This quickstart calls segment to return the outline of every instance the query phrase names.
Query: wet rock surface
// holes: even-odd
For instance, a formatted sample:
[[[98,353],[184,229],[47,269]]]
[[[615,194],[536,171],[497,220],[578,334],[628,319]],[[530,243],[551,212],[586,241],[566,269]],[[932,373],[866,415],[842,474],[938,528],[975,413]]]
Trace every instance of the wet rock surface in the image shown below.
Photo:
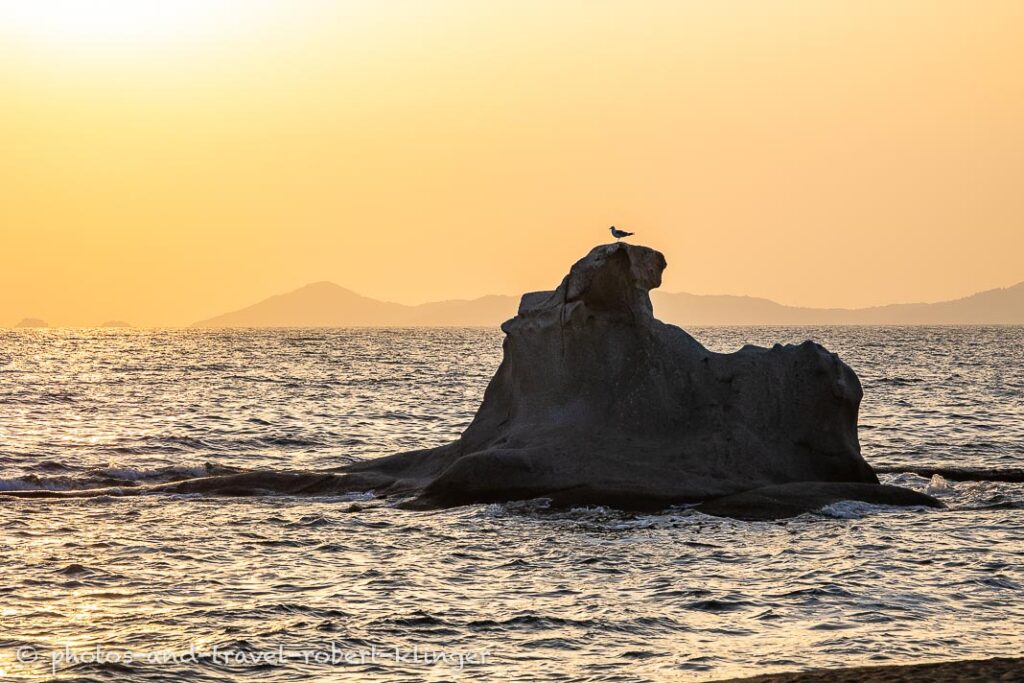
[[[706,512],[757,518],[798,514],[845,498],[890,504],[940,504],[932,498],[896,487],[882,487],[861,455],[857,435],[857,414],[862,392],[858,376],[835,355],[813,342],[769,348],[747,347],[729,355],[711,352],[680,328],[655,320],[648,291],[660,285],[666,263],[662,254],[650,248],[620,243],[598,246],[574,265],[557,290],[524,294],[518,315],[504,324],[504,358],[475,417],[458,441],[437,448],[403,453],[346,467],[348,484],[412,498],[405,505],[422,508],[545,497],[560,505],[596,504],[645,510],[708,500]],[[726,497],[785,484],[785,490],[738,499]],[[857,484],[843,487],[821,487],[822,483]]]

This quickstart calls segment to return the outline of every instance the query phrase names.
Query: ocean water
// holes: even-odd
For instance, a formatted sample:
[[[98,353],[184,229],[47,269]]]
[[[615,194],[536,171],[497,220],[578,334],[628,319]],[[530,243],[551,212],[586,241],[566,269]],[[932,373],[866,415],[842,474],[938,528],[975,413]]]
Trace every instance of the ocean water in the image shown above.
[[[421,513],[396,510],[366,494],[341,497],[116,495],[120,489],[232,469],[319,469],[455,439],[471,418],[502,355],[498,330],[3,330],[0,338],[0,680],[303,681],[323,680],[698,681],[777,670],[1020,655],[1024,645],[1024,483],[1010,480],[1024,468],[1024,328],[714,328],[689,330],[713,351],[815,338],[857,370],[864,387],[860,432],[864,455],[891,482],[930,492],[947,502],[948,510],[894,509],[844,503],[788,521],[751,523],[709,517],[683,509],[641,515],[600,508],[550,510],[540,500]],[[101,496],[71,499],[14,499],[4,491],[108,488]],[[913,474],[929,468],[974,471],[976,482]]]

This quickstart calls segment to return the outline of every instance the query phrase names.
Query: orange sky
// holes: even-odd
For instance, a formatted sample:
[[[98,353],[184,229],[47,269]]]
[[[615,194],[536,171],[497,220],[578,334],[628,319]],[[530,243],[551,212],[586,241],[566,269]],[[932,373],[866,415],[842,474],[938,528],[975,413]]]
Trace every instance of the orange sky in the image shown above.
[[[369,296],[407,303],[554,287],[571,262],[606,238],[610,223],[638,232],[636,240],[667,253],[666,290],[760,295],[795,305],[848,306],[950,298],[1024,280],[1024,2],[948,0],[580,2],[185,0],[174,4],[124,0],[0,2],[0,326],[32,315],[56,324],[90,325],[117,318],[141,325],[186,324],[316,280],[331,280]]]

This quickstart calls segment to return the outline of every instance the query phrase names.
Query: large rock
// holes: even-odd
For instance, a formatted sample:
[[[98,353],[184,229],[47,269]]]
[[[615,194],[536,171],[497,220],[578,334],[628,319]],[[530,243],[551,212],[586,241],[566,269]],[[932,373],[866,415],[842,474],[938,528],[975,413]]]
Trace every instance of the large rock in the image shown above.
[[[710,352],[680,328],[655,320],[648,291],[660,285],[665,259],[658,251],[617,242],[597,247],[574,265],[557,290],[524,295],[517,317],[505,323],[504,358],[475,417],[459,440],[438,448],[404,453],[348,467],[347,485],[412,497],[411,507],[436,507],[547,496],[557,504],[602,504],[631,508],[659,508],[672,504],[705,501],[788,483],[780,516],[834,502],[835,495],[878,502],[940,505],[936,500],[905,490],[879,487],[876,475],[860,455],[856,418],[863,391],[855,374],[836,355],[811,342],[768,349],[749,346],[729,355]],[[763,496],[707,509],[749,511],[752,500],[765,503],[754,516],[771,516],[772,496]],[[821,482],[858,483],[856,487],[820,487]]]

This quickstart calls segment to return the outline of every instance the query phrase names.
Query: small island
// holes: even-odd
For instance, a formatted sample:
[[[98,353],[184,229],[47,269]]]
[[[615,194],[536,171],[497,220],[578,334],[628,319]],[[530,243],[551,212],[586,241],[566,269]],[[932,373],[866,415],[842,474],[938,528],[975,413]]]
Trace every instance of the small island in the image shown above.
[[[15,325],[14,328],[45,328],[49,327],[47,322],[41,319],[35,318],[24,318]]]
[[[666,258],[655,249],[623,243],[601,244],[573,265],[557,289],[524,294],[517,316],[505,323],[504,359],[487,389],[476,417],[458,440],[446,445],[353,464],[346,469],[349,487],[405,499],[402,507],[426,509],[544,497],[557,506],[603,505],[625,509],[661,509],[680,504],[700,504],[698,509],[708,514],[746,519],[770,519],[800,515],[846,499],[878,504],[943,507],[935,498],[905,488],[883,485],[861,455],[856,423],[863,391],[857,375],[837,356],[814,342],[765,348],[747,346],[733,353],[713,353],[680,328],[655,319],[649,292],[661,284]]]

